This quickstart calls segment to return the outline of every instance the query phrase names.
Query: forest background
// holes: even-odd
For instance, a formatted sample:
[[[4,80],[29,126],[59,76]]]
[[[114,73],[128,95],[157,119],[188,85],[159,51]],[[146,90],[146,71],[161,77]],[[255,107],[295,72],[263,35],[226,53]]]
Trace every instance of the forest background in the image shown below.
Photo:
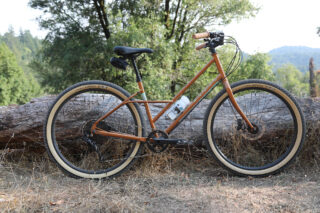
[[[109,81],[121,86],[130,92],[134,93],[137,89],[134,75],[131,69],[121,70],[114,68],[109,62],[111,57],[116,56],[113,52],[114,46],[148,47],[154,50],[154,54],[144,54],[138,58],[138,66],[142,74],[145,88],[150,99],[166,99],[174,96],[211,58],[210,54],[207,50],[196,51],[195,47],[199,42],[192,39],[192,34],[205,31],[210,28],[227,24],[235,20],[243,19],[255,16],[260,10],[250,0],[239,1],[235,0],[210,0],[202,1],[190,0],[186,1],[180,0],[115,0],[106,2],[102,0],[81,0],[75,1],[53,0],[29,0],[29,6],[43,12],[38,18],[39,26],[49,32],[44,39],[35,38],[28,30],[16,33],[13,28],[9,28],[7,33],[0,35],[0,105],[21,104],[28,102],[31,98],[46,94],[56,94],[76,82],[93,79]],[[243,62],[229,79],[233,82],[243,79],[254,78],[270,80],[279,84],[297,96],[307,96],[309,92],[309,76],[307,70],[302,70],[291,64],[282,64],[278,54],[276,64],[271,64],[271,55],[263,53],[256,53],[252,55],[245,54]],[[186,94],[193,99],[215,76],[217,72],[214,68],[210,68]],[[218,49],[223,66],[227,67],[235,52],[235,48],[231,45],[226,45]],[[211,97],[221,89],[219,87],[212,92]],[[303,63],[308,64],[308,60]]]

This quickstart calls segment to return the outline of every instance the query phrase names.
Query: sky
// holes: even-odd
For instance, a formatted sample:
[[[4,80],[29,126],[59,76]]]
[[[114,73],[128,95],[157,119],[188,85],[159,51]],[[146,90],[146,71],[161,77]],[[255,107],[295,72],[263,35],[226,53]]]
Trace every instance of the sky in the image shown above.
[[[234,22],[226,26],[220,26],[215,28],[226,33],[224,34],[233,36],[238,42],[242,50],[248,53],[252,54],[256,52],[267,52],[275,48],[283,46],[306,46],[316,48],[320,48],[320,37],[316,34],[318,26],[320,28],[320,0],[251,0],[253,3],[261,8],[256,17],[251,18]],[[4,34],[8,29],[10,25],[14,28],[17,33],[20,30],[30,30],[33,35],[41,38],[45,38],[46,32],[40,29],[36,21],[36,17],[42,13],[27,6],[29,0],[0,0],[0,34]]]
[[[221,29],[226,34],[231,35],[236,38],[240,46],[244,51],[249,53],[260,52],[267,52],[275,48],[283,46],[307,46],[315,48],[320,48],[320,38],[317,34],[317,27],[320,27],[320,0],[253,0],[252,2],[261,8],[256,17],[240,21],[239,23],[235,22]]]
[[[40,38],[44,38],[46,34],[46,31],[41,30],[38,25],[36,19],[42,12],[32,9],[28,5],[29,0],[0,0],[0,34],[2,35],[7,32],[10,25],[14,28],[15,32],[18,33],[20,29],[25,30],[30,30],[31,34]]]

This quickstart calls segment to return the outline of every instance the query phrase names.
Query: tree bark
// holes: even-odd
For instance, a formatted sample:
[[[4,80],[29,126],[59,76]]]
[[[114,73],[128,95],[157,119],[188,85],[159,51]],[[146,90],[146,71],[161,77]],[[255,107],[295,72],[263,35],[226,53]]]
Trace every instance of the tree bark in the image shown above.
[[[309,64],[310,80],[310,96],[313,97],[317,97],[316,86],[316,80],[314,70],[314,63],[313,58],[310,58]]]
[[[43,127],[49,107],[57,96],[44,96],[46,97],[36,98],[27,104],[21,105],[0,106],[0,149],[9,148],[20,148],[26,146],[39,147],[43,147]],[[203,100],[188,116],[170,135],[171,138],[184,138],[190,143],[197,145],[202,145],[204,140],[203,131],[203,121],[207,107],[211,100]],[[320,127],[320,98],[302,98],[297,100],[303,110],[307,124],[307,128],[319,133]],[[163,130],[170,125],[172,121],[162,116],[156,123],[157,129]],[[76,136],[76,132],[73,132],[72,127],[64,126],[62,129],[61,137],[67,136],[69,137]],[[150,106],[153,117],[164,107],[164,104],[151,104]],[[80,116],[79,122],[83,119],[89,119],[90,114],[85,109],[79,108],[74,113],[82,114],[86,116]],[[233,116],[231,113],[218,118],[218,121],[225,122]],[[149,122],[146,122],[147,127],[147,133],[150,132]],[[92,103],[97,103],[95,99],[91,99]],[[271,106],[273,110],[277,110],[276,106]],[[145,107],[141,107],[143,112]],[[71,116],[71,112],[66,114]],[[287,127],[284,123],[283,128]],[[268,127],[266,131],[270,131]],[[271,104],[276,105],[276,103]]]
[[[108,39],[110,38],[109,23],[106,12],[105,4],[104,0],[93,0],[96,10],[96,11],[98,14],[99,20],[103,31],[105,35],[105,38]]]

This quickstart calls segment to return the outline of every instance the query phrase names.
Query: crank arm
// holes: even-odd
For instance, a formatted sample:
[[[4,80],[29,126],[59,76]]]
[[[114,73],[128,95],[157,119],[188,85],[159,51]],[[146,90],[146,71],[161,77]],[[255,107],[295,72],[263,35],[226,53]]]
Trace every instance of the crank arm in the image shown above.
[[[171,139],[157,138],[153,138],[151,139],[155,142],[165,143],[172,144],[184,144],[186,143],[185,139]]]

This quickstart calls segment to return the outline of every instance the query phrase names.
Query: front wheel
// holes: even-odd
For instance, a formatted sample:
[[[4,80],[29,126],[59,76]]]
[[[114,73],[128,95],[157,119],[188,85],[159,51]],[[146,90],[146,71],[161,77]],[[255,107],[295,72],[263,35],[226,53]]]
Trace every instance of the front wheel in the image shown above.
[[[91,129],[93,123],[116,107],[124,100],[128,98],[130,94],[120,87],[111,83],[100,81],[88,81],[76,84],[62,92],[53,103],[49,111],[44,129],[45,143],[49,156],[64,172],[73,177],[98,179],[117,175],[129,168],[140,154],[142,146],[141,142],[92,134]],[[128,103],[118,109],[105,119],[98,123],[97,128],[102,130],[134,135],[144,137],[144,121],[139,106],[135,103]]]
[[[206,145],[210,153],[220,162],[222,166],[239,175],[250,176],[265,176],[279,172],[293,160],[301,148],[305,137],[305,124],[303,115],[300,108],[295,100],[287,91],[273,83],[261,80],[246,80],[232,84],[231,87],[236,100],[243,112],[248,118],[255,128],[255,131],[250,131],[246,124],[234,108],[225,90],[221,91],[211,102],[206,112],[204,123],[204,132],[207,137]]]

